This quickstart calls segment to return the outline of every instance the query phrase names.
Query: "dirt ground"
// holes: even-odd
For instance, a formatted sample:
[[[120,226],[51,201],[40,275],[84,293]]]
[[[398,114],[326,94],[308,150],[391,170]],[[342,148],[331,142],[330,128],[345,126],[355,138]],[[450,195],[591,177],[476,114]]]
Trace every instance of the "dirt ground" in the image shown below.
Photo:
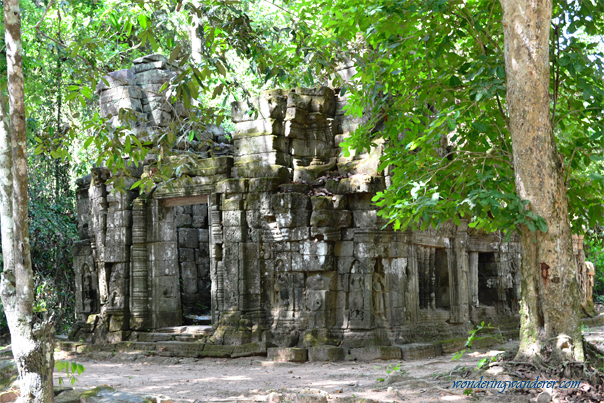
[[[478,389],[471,396],[464,395],[464,388],[453,388],[453,381],[477,379],[483,376],[483,380],[514,380],[506,375],[498,375],[496,370],[478,375],[474,370],[479,360],[506,351],[515,351],[518,345],[516,341],[510,341],[492,349],[467,352],[459,361],[451,361],[452,354],[416,361],[384,361],[362,362],[349,361],[332,363],[309,362],[300,364],[271,362],[261,357],[230,359],[204,359],[153,357],[137,355],[102,353],[91,353],[85,356],[68,356],[63,353],[57,353],[57,359],[68,359],[82,363],[86,369],[75,386],[86,388],[108,385],[118,390],[144,395],[163,395],[171,398],[174,403],[195,402],[269,402],[304,401],[309,403],[324,401],[321,395],[329,402],[353,403],[358,402],[419,402],[536,402],[541,389],[528,389],[499,393],[499,389]],[[586,338],[604,344],[604,327],[586,330]],[[574,401],[567,396],[558,400],[556,389],[548,389],[554,401]],[[304,400],[305,396],[295,397],[298,393],[315,395]],[[399,364],[401,371],[386,372]],[[551,400],[546,396],[541,396],[539,403]],[[58,384],[58,375],[55,371],[55,384]]]

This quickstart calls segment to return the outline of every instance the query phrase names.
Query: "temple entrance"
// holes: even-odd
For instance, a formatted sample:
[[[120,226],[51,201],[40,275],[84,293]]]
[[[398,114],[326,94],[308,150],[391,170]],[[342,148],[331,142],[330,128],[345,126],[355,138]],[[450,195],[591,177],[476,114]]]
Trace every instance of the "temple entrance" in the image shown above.
[[[174,203],[198,202],[195,204],[177,205],[173,207],[178,250],[179,270],[180,296],[182,315],[182,323],[186,325],[202,325],[211,324],[211,292],[210,259],[208,218],[208,205],[205,197],[193,198],[172,199]]]
[[[498,299],[498,283],[499,279],[498,274],[498,265],[496,259],[496,254],[492,252],[480,252],[478,255],[478,300],[480,305],[495,306]]]

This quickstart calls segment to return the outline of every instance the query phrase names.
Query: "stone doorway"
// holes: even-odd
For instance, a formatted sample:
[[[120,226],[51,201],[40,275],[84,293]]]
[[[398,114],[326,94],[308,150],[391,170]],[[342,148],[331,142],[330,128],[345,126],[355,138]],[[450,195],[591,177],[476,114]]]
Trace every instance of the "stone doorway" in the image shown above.
[[[182,324],[187,325],[203,325],[211,323],[212,300],[211,296],[210,257],[208,219],[208,209],[207,198],[205,197],[174,199],[173,203],[175,227],[177,242],[179,269],[180,296],[182,316]]]

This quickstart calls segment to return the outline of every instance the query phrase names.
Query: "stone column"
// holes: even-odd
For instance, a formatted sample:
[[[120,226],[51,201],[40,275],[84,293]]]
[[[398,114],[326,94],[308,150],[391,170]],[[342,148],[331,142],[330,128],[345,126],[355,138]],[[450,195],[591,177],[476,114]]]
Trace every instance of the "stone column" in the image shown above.
[[[449,272],[450,284],[451,306],[451,323],[466,323],[469,319],[469,281],[469,266],[467,248],[467,225],[463,222],[457,228],[457,232],[453,244],[453,254],[454,259],[449,259]]]
[[[135,330],[144,330],[150,327],[149,320],[149,299],[147,255],[147,250],[146,239],[147,235],[146,208],[145,202],[141,199],[136,199],[133,203],[132,215],[133,219],[132,237],[133,241],[131,256],[131,303],[130,329]]]
[[[428,267],[429,289],[429,296],[430,308],[435,311],[436,308],[436,289],[435,266],[435,247],[428,247]]]
[[[426,283],[426,279],[424,255],[425,249],[423,246],[416,246],[417,265],[418,271],[419,293],[419,308],[423,310],[426,306],[427,297],[426,296],[427,290]]]
[[[469,252],[469,290],[470,302],[472,306],[479,306],[478,291],[478,264],[479,252]]]
[[[107,193],[105,183],[109,176],[109,172],[104,168],[93,168],[91,171],[91,183],[88,191],[91,216],[90,218],[91,226],[88,231],[92,238],[91,247],[99,283],[99,301],[102,307],[107,302],[108,296],[108,286],[109,280],[105,265],[105,245],[107,225],[107,212],[108,208],[107,197]]]
[[[418,249],[421,247],[414,245],[410,245],[409,250],[409,255],[406,276],[405,302],[406,320],[407,324],[416,323],[418,319],[419,305],[420,301],[418,267]]]

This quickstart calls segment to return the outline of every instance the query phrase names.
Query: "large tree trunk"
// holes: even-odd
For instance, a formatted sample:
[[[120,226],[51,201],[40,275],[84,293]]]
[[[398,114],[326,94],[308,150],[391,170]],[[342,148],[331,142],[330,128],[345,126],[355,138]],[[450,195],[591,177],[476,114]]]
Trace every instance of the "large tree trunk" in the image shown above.
[[[11,335],[12,350],[19,372],[21,396],[20,402],[48,403],[54,401],[53,387],[54,351],[54,328],[51,322],[39,320],[33,312],[34,292],[34,284],[30,253],[28,218],[27,163],[26,134],[20,12],[18,0],[4,0],[5,39],[7,56],[8,85],[10,106],[10,135],[12,152],[8,152],[8,140],[5,108],[3,103],[1,111],[3,128],[0,132],[0,181],[2,189],[2,244],[4,256],[11,256],[11,259],[5,260],[0,287],[0,292]],[[12,153],[12,190],[10,180],[10,162],[9,153]],[[12,235],[8,226],[12,222]]]
[[[519,196],[531,202],[527,207],[546,220],[548,228],[547,233],[532,232],[524,225],[521,231],[522,253],[521,315],[520,348],[517,358],[536,361],[549,356],[555,364],[567,359],[584,361],[584,356],[580,326],[580,301],[575,273],[575,266],[562,159],[557,149],[550,118],[549,76],[549,37],[551,22],[552,0],[500,0],[503,8],[503,17],[507,87],[507,101],[510,118],[510,130],[513,148],[516,189]]]

